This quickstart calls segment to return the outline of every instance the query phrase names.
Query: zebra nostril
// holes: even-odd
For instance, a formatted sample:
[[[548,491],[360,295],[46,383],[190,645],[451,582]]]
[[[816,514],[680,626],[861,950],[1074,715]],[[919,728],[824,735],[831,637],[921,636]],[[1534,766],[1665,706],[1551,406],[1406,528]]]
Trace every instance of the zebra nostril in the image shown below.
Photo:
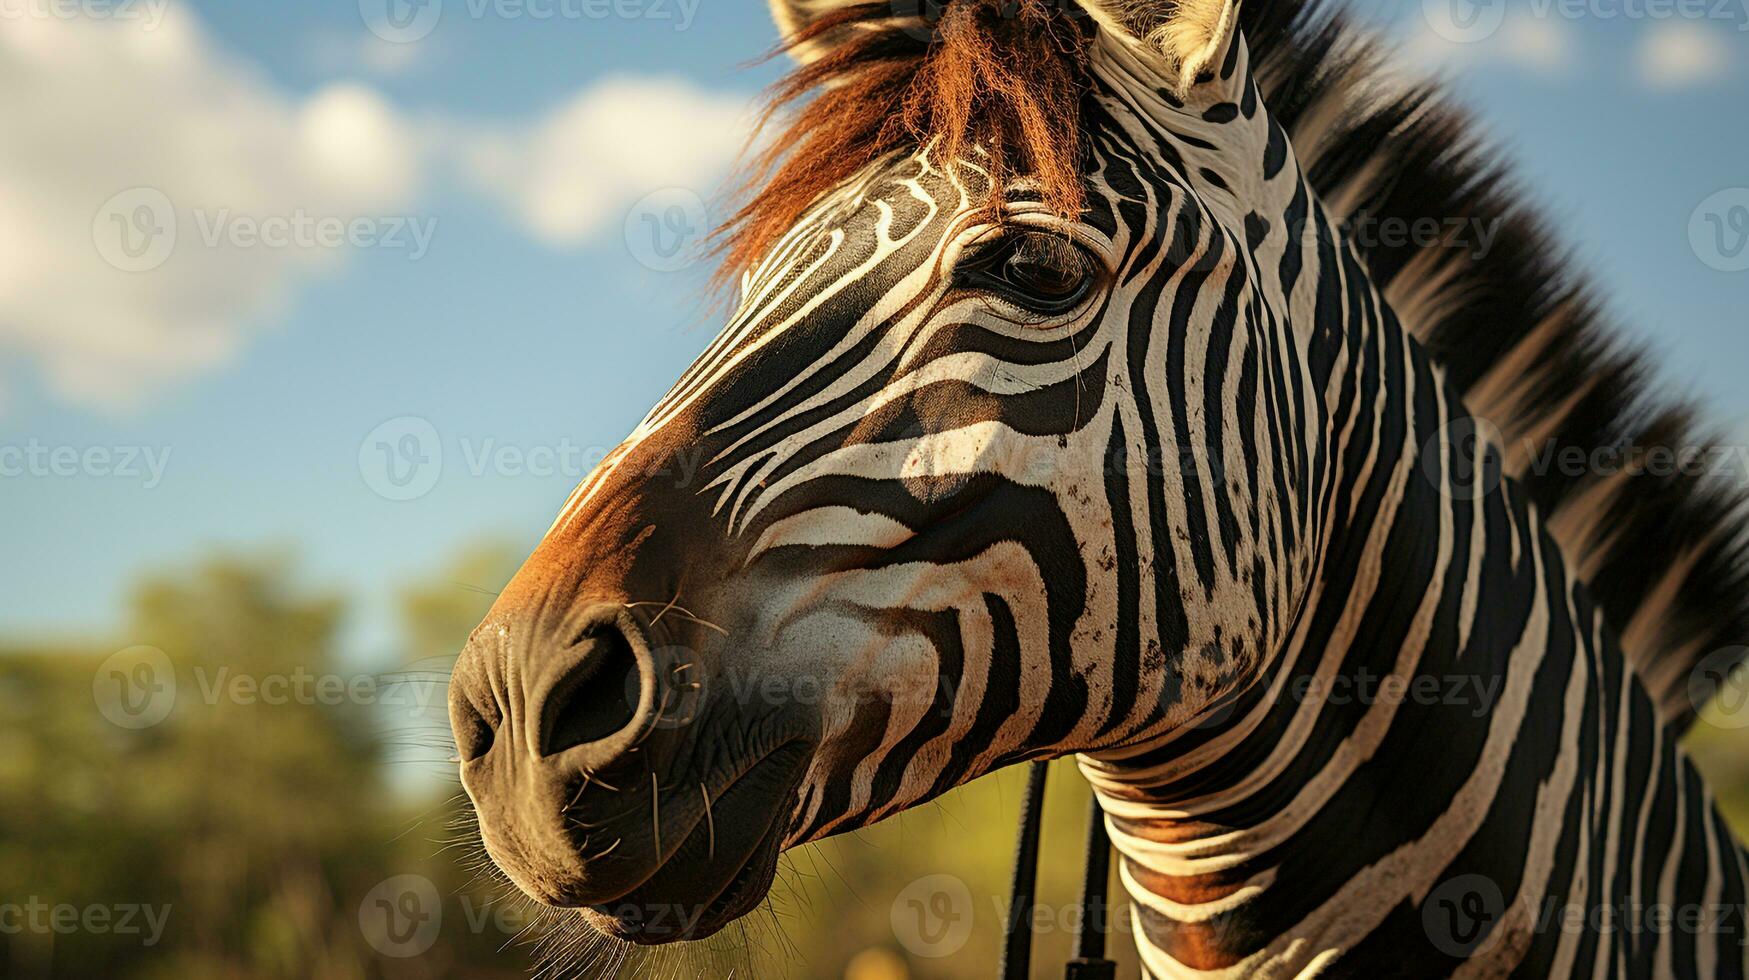
[[[574,747],[601,741],[634,725],[640,703],[642,684],[638,659],[627,637],[612,623],[599,625],[577,641],[591,646],[578,666],[558,682],[544,700],[539,751],[545,757]]]
[[[500,702],[489,679],[489,655],[477,639],[471,639],[457,659],[449,681],[448,710],[451,729],[460,762],[472,762],[485,756],[494,745],[497,729],[503,720],[498,707]]]
[[[450,702],[451,727],[457,748],[460,761],[467,762],[482,758],[490,749],[494,740],[494,729],[466,698],[457,698]]]

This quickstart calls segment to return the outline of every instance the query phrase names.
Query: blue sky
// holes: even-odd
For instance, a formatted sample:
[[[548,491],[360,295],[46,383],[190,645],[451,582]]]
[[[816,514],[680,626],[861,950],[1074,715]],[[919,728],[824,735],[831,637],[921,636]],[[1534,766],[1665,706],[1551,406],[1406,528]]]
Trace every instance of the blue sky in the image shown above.
[[[394,587],[435,570],[468,541],[498,537],[531,548],[589,461],[625,434],[715,331],[701,300],[704,268],[672,268],[667,243],[701,224],[750,100],[777,67],[740,68],[774,40],[761,5],[740,0],[618,0],[633,17],[592,17],[590,0],[450,0],[428,35],[395,44],[370,32],[383,0],[228,1],[116,6],[93,0],[72,20],[29,14],[43,5],[17,0],[0,30],[0,228],[0,455],[0,464],[38,455],[0,478],[0,636],[115,638],[130,581],[214,548],[296,547],[312,581],[345,586],[361,604],[350,638],[362,650],[391,643]],[[1631,332],[1662,350],[1671,382],[1703,401],[1738,440],[1749,438],[1749,274],[1710,267],[1690,244],[1690,222],[1703,198],[1749,185],[1749,18],[1735,0],[1716,17],[1642,17],[1659,3],[1508,1],[1504,23],[1484,39],[1454,44],[1432,29],[1443,2],[1358,1],[1395,35],[1404,63],[1449,75]],[[162,192],[175,218],[174,250],[137,272],[103,235],[123,233],[158,198],[121,197],[142,187]],[[346,244],[261,245],[273,218],[366,219]],[[53,453],[114,447],[115,454],[59,476]],[[150,453],[134,463],[138,476],[111,472],[130,449]]]

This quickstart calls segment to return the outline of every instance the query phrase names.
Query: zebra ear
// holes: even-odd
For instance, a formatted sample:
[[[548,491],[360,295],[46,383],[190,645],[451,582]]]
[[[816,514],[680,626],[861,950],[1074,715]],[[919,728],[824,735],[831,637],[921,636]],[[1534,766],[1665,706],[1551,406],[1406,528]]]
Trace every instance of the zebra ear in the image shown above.
[[[856,5],[867,0],[769,0],[769,8],[782,42],[786,44],[823,17]],[[790,46],[789,54],[804,65],[827,53],[837,41],[836,37],[816,38],[804,44]]]
[[[1183,95],[1204,75],[1217,69],[1224,59],[1237,34],[1239,0],[1081,0],[1082,6],[1102,27],[1147,46],[1165,59],[1169,76],[1175,80],[1178,94]]]

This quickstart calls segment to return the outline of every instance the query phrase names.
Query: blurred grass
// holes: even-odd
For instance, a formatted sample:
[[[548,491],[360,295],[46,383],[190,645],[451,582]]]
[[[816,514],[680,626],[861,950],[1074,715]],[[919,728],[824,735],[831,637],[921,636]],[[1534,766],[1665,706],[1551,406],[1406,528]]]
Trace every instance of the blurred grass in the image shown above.
[[[403,591],[403,650],[389,662],[356,664],[336,646],[346,603],[300,584],[296,565],[281,555],[216,558],[143,580],[134,594],[129,628],[110,648],[0,647],[0,976],[11,978],[353,978],[524,977],[537,966],[531,947],[542,926],[526,901],[477,871],[478,854],[457,842],[455,793],[444,715],[443,669],[516,565],[509,551],[484,544]],[[879,825],[791,852],[766,907],[704,945],[573,960],[562,976],[740,977],[869,980],[993,977],[998,959],[1023,771],[1016,767]],[[1048,794],[1034,975],[1058,977],[1069,949],[1080,879],[1088,794],[1071,761],[1055,763]],[[115,724],[101,710],[102,667],[113,652],[139,643],[165,651],[178,678],[175,705],[163,722],[135,730]],[[1749,730],[1702,722],[1689,742],[1734,826],[1749,827]],[[373,926],[379,884],[406,874],[429,879],[439,899],[426,938],[383,951],[383,930]],[[970,929],[963,942],[918,946],[914,882],[942,874],[964,885]],[[325,677],[353,685],[343,697],[291,697],[279,704],[237,693],[237,678]],[[1121,898],[1111,942],[1123,976],[1137,975]],[[138,910],[133,933],[119,929],[119,916],[138,905],[164,916],[154,943]],[[80,921],[52,918],[58,905]],[[85,921],[95,908],[108,925]]]

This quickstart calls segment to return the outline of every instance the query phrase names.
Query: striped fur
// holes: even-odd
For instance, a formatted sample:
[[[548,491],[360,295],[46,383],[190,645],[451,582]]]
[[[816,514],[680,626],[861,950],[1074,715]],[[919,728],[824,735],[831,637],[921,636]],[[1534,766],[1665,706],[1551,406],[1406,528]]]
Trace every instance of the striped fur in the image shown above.
[[[1742,976],[1746,859],[1678,745],[1694,660],[1742,628],[1742,549],[1719,498],[1676,494],[1685,561],[1630,572],[1624,558],[1650,527],[1627,487],[1539,480],[1513,448],[1530,432],[1568,443],[1620,430],[1638,391],[1555,401],[1553,384],[1599,348],[1582,293],[1528,282],[1497,264],[1372,246],[1350,234],[1358,215],[1499,214],[1497,197],[1466,185],[1474,164],[1417,148],[1454,124],[1421,93],[1358,102],[1370,56],[1309,9],[1289,3],[1237,18],[1248,33],[1214,37],[1208,72],[1187,86],[1151,42],[1150,4],[1131,4],[1094,37],[1084,118],[1086,213],[1065,221],[1018,183],[995,219],[980,158],[941,159],[934,144],[879,164],[817,204],[742,277],[742,298],[727,328],[565,506],[515,592],[554,607],[583,592],[661,611],[638,619],[651,643],[699,650],[687,674],[718,698],[649,772],[652,809],[669,816],[669,842],[694,840],[702,819],[678,794],[694,757],[807,748],[781,837],[786,847],[864,826],[1017,760],[1074,754],[1105,807],[1148,976]],[[1032,228],[1072,238],[1102,271],[1092,298],[1070,314],[1038,317],[957,274],[993,240]],[[719,693],[749,676],[812,680],[827,697],[728,704]],[[650,463],[689,450],[702,461],[696,486],[656,487]],[[1507,257],[1541,245],[1533,226],[1507,214]],[[780,4],[779,23],[798,31],[831,4]],[[1529,345],[1551,353],[1521,387]],[[1596,371],[1630,371],[1606,352]],[[1599,512],[1620,536],[1598,541]],[[1527,300],[1511,317],[1489,304]]]

